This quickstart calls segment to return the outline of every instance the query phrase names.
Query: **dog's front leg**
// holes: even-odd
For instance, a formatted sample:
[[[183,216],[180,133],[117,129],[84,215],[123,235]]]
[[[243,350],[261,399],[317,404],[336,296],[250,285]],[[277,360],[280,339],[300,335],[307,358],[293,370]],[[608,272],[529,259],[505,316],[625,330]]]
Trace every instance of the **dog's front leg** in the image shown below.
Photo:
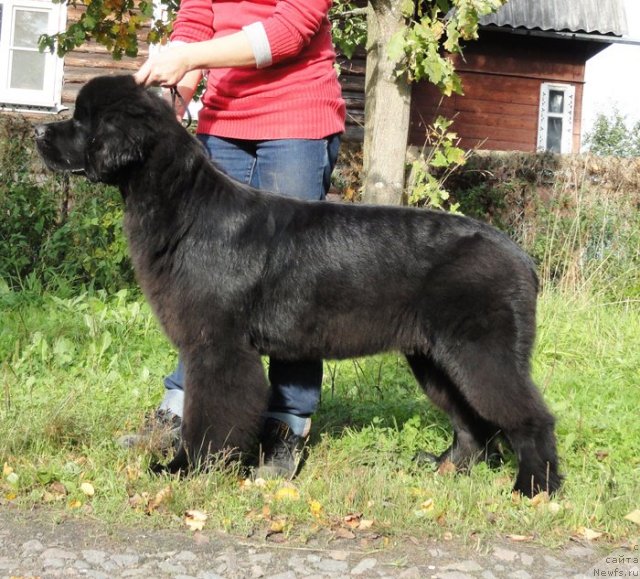
[[[268,385],[259,353],[249,348],[227,342],[221,345],[208,343],[189,348],[181,352],[185,365],[185,400],[182,431],[182,447],[166,468],[171,472],[202,466],[215,455],[227,459],[247,450],[254,439],[267,403]]]

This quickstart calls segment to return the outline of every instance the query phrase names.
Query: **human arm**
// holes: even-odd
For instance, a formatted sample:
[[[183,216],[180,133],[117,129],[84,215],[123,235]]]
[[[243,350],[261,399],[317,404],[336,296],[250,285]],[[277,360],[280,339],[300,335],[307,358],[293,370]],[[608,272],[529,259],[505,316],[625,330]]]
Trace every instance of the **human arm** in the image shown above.
[[[201,76],[201,70],[213,68],[228,67],[255,66],[255,57],[250,43],[244,30],[230,35],[198,42],[180,44],[150,57],[134,75],[137,82],[146,86],[152,85],[169,87],[174,86],[182,87],[192,96]]]

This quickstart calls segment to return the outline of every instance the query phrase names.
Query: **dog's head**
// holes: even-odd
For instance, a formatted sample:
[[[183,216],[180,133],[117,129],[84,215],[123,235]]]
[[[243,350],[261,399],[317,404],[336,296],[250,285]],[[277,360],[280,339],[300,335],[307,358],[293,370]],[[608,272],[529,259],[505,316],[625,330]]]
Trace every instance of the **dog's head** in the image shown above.
[[[179,126],[169,105],[155,95],[136,84],[132,76],[103,76],[92,79],[81,90],[77,98],[73,117],[68,120],[38,125],[34,129],[38,149],[47,166],[54,171],[84,172],[90,180],[113,184],[121,182],[125,171],[130,171],[133,165],[142,163],[148,150],[161,138],[172,138],[168,135],[161,135],[160,127]]]

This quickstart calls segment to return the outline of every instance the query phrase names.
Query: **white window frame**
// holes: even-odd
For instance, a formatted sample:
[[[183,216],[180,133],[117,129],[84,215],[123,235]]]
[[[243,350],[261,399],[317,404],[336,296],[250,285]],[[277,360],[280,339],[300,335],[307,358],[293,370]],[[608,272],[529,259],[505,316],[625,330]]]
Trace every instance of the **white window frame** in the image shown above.
[[[65,28],[67,14],[66,3],[55,3],[50,0],[0,0],[3,7],[0,42],[0,108],[15,110],[42,110],[47,113],[52,110],[56,111],[61,110],[63,66],[63,60],[54,54],[45,53],[45,64],[43,84],[43,90],[18,89],[10,87],[14,25],[16,11],[23,10],[46,12],[49,16],[47,34],[54,34]],[[36,51],[38,46],[33,46]]]
[[[563,118],[563,128],[561,138],[561,154],[567,154],[573,152],[573,133],[575,102],[575,86],[570,84],[548,83],[541,83],[537,150],[543,152],[547,150],[547,130],[549,118]],[[562,113],[549,112],[549,95],[551,91],[559,91],[564,93],[564,109]]]

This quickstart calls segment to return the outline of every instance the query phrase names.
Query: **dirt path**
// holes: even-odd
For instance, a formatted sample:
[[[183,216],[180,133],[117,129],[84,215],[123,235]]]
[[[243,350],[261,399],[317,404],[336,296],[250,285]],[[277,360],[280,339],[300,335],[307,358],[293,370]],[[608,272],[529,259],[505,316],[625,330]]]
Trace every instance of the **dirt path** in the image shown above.
[[[479,550],[458,544],[454,541],[421,543],[409,539],[384,546],[380,543],[330,538],[316,539],[304,546],[285,543],[275,544],[264,540],[244,539],[215,532],[161,531],[107,526],[91,520],[57,520],[52,514],[42,513],[34,514],[3,506],[0,510],[0,577],[88,577],[103,579],[118,577],[228,579],[270,578],[275,579],[361,577],[396,577],[408,579],[440,578],[444,579],[491,578],[595,577],[594,565],[603,559],[603,553],[590,546],[572,543],[559,550],[550,550],[518,543],[499,542]],[[622,565],[620,569],[630,571],[633,567]]]

